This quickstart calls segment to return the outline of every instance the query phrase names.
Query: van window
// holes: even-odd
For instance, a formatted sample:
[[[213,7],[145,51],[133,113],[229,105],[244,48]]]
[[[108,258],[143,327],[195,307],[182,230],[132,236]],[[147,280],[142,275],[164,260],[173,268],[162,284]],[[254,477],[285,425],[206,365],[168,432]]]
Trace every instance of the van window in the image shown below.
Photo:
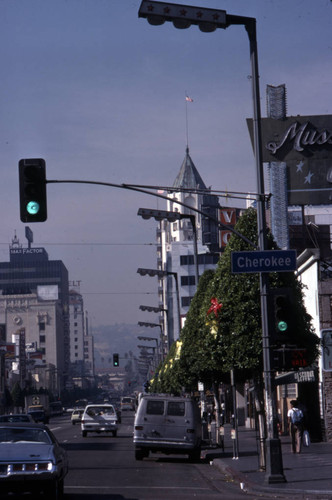
[[[152,415],[163,415],[164,413],[164,402],[162,401],[158,401],[148,400],[147,403],[147,414]]]
[[[167,413],[168,415],[177,416],[184,416],[185,414],[185,403],[183,402],[169,402],[168,405],[167,409]]]

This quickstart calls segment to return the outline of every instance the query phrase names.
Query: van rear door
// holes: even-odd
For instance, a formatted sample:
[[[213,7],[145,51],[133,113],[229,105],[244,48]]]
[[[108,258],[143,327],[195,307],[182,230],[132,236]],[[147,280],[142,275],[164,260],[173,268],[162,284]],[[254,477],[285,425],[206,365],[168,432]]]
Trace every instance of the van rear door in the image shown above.
[[[146,399],[146,410],[144,416],[144,426],[145,432],[147,437],[156,440],[164,440],[165,432],[165,401],[157,399]]]
[[[166,440],[183,442],[185,437],[192,438],[192,436],[186,436],[187,429],[190,428],[194,429],[193,424],[193,420],[192,415],[186,415],[193,412],[188,412],[188,404],[184,401],[167,401],[166,415],[165,422],[165,436]]]

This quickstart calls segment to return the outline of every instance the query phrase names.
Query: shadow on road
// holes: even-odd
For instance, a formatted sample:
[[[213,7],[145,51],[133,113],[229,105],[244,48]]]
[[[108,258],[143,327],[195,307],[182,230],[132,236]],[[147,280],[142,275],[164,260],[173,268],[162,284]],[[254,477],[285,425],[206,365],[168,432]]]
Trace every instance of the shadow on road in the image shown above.
[[[79,493],[81,494],[65,494],[63,500],[139,500],[138,497],[134,497],[130,496],[131,497],[124,496],[120,494],[83,494]]]
[[[110,442],[102,442],[99,440],[94,441],[96,442],[87,441],[89,442],[73,443],[61,443],[61,446],[67,451],[79,451],[83,450],[88,451],[95,451],[93,450],[104,451],[113,450],[115,447],[114,443]]]

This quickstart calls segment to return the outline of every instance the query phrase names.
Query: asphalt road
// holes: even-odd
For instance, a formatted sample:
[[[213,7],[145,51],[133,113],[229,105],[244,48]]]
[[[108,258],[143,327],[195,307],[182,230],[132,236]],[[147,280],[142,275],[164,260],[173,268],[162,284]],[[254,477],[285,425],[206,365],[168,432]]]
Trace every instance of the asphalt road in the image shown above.
[[[124,414],[117,437],[106,435],[89,434],[86,438],[81,437],[80,425],[72,426],[68,416],[60,417],[52,420],[49,426],[68,453],[70,470],[65,480],[65,500],[177,500],[182,499],[213,500],[218,499],[237,500],[249,497],[239,487],[226,479],[217,468],[202,460],[196,463],[190,463],[186,456],[169,456],[153,454],[142,461],[136,461],[134,455],[134,448],[132,439],[134,414],[129,412]]]

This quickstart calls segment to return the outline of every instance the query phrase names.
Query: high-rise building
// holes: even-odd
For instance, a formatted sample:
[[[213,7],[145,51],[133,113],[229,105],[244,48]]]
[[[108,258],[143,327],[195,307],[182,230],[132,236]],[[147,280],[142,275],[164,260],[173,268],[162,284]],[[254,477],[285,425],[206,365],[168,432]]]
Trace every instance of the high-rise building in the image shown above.
[[[80,293],[80,281],[70,282],[69,301],[70,335],[70,372],[76,385],[84,385],[83,379],[89,378],[94,376],[94,352],[93,337],[89,334],[87,313],[84,308],[84,303],[82,295]],[[82,382],[78,382],[80,378]]]
[[[7,344],[15,344],[11,372],[18,374],[21,385],[34,384],[36,388],[47,386],[61,390],[68,375],[70,354],[69,347],[69,303],[68,272],[63,262],[58,260],[49,260],[48,254],[44,248],[32,248],[30,242],[27,248],[23,247],[15,235],[10,246],[10,262],[0,262],[0,341],[3,346]]]
[[[160,306],[166,306],[167,313],[162,315],[161,319],[167,339],[168,347],[179,337],[179,325],[183,326],[190,304],[197,287],[197,278],[207,269],[215,268],[219,258],[220,245],[218,224],[219,208],[218,197],[212,194],[203,181],[191,158],[187,146],[185,157],[172,188],[179,188],[169,192],[167,196],[173,200],[167,202],[167,211],[178,212],[185,217],[174,222],[162,221],[157,231],[157,248],[158,256],[157,260],[158,268],[171,274],[160,279],[158,289]],[[199,210],[212,216],[215,220],[206,218],[193,209]],[[195,248],[197,242],[197,256]],[[179,311],[177,302],[179,302]]]

